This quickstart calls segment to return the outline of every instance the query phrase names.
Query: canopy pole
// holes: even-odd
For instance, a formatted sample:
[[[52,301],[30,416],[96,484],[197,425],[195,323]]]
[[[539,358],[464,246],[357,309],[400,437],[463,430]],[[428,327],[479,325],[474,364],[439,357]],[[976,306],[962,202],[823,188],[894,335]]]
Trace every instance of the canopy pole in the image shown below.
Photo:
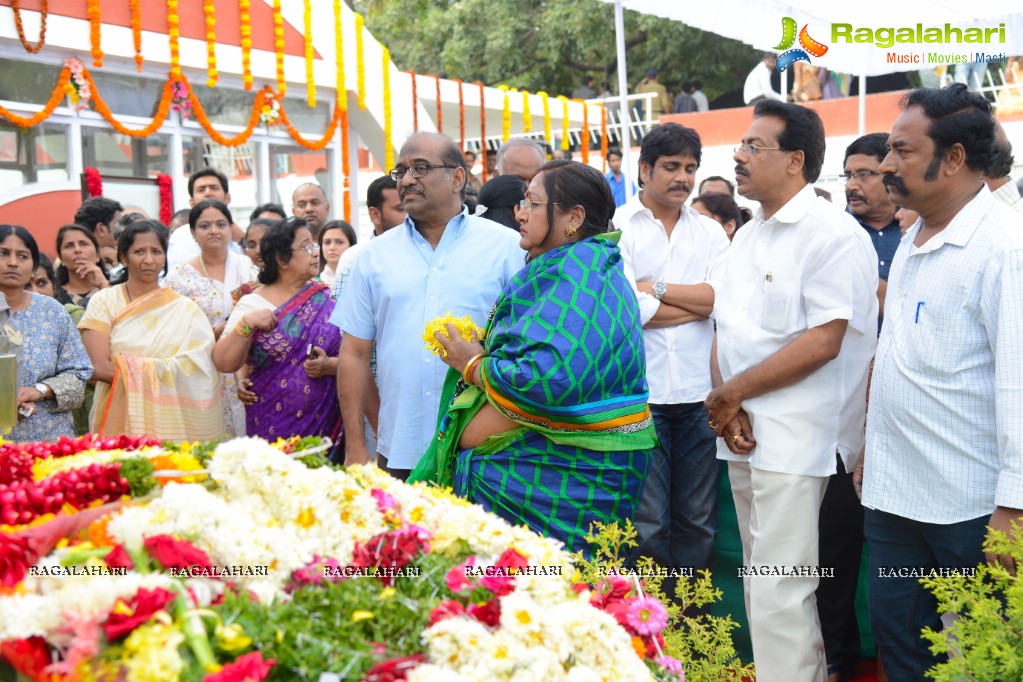
[[[631,146],[631,118],[629,110],[627,72],[624,25],[624,14],[621,0],[615,0],[615,26],[618,72],[619,106],[623,164],[622,171],[627,181],[625,185],[626,196],[631,197],[636,177],[633,173]]]
[[[866,75],[861,73],[859,77],[858,110],[858,134],[862,137],[865,133],[866,123],[865,119],[866,113],[866,105],[865,101],[866,93]]]

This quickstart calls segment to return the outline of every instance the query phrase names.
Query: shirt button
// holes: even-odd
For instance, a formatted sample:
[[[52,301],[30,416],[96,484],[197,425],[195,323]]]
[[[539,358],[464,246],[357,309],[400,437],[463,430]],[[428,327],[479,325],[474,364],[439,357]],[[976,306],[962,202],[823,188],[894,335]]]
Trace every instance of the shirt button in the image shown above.
[[[886,264],[885,261],[880,261],[880,265],[884,266]]]
[[[433,270],[434,272],[438,272],[438,268],[434,267]]]
[[[428,397],[432,396],[431,395],[431,392],[428,391],[424,394]]]
[[[879,231],[879,236],[883,236],[883,231]]]
[[[431,358],[426,358],[425,362],[428,364],[431,363]]]
[[[430,296],[430,300],[432,301],[435,300],[435,296]]]

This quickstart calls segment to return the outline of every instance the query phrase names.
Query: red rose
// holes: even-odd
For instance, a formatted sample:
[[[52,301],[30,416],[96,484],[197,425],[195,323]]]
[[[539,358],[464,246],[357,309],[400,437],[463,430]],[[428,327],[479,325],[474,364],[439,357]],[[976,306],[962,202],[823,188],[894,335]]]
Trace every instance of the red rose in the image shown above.
[[[146,622],[157,612],[164,609],[175,597],[174,593],[162,588],[146,589],[141,587],[136,594],[126,605],[132,613],[128,616],[112,611],[102,625],[108,641],[112,641],[128,634],[140,625]]]
[[[471,588],[471,583],[466,575],[467,571],[475,565],[475,557],[470,555],[466,560],[449,570],[445,577],[446,584],[451,591],[458,594]]]
[[[193,567],[212,568],[212,563],[207,554],[187,541],[177,539],[168,535],[157,535],[144,539],[144,549],[165,569],[181,569]]]
[[[226,665],[218,672],[209,674],[203,678],[203,682],[260,682],[265,679],[276,662],[275,658],[263,662],[261,652],[255,651],[241,656],[233,662]]]
[[[618,577],[611,576],[602,581],[591,594],[590,603],[594,606],[607,611],[607,605],[624,600],[632,590],[632,584],[626,580]]]
[[[449,600],[440,604],[429,612],[429,622],[428,626],[432,626],[448,618],[464,615],[466,611],[462,604],[456,601]]]
[[[523,555],[513,548],[509,548],[501,554],[496,563],[499,567],[519,570],[527,568],[529,565],[528,559]]]
[[[0,534],[0,585],[6,588],[12,588],[23,580],[29,568],[39,559],[31,549],[27,537],[4,534]]]
[[[426,661],[426,657],[420,653],[406,657],[396,658],[378,663],[371,667],[362,682],[397,682],[404,681],[408,672]]]
[[[121,567],[129,569],[134,569],[134,563],[130,556],[121,544],[118,544],[108,553],[104,559],[107,566],[112,567]]]
[[[483,604],[471,604],[466,611],[469,615],[485,625],[495,628],[499,626],[501,613],[500,604],[496,597]]]
[[[50,649],[43,637],[36,636],[27,639],[11,640],[0,642],[0,658],[4,659],[19,673],[33,682],[45,682],[51,678],[43,669],[51,663]]]

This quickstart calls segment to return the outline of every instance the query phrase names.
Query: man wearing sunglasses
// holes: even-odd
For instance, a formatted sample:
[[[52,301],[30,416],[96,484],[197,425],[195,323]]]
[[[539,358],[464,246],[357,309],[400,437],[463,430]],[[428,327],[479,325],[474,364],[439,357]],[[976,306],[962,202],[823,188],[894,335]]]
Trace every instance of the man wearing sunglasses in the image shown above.
[[[505,283],[524,265],[524,253],[519,246],[519,236],[500,224],[469,214],[461,201],[468,174],[463,154],[456,143],[440,133],[416,133],[401,148],[396,166],[390,171],[408,218],[402,224],[367,242],[354,265],[347,288],[332,319],[344,332],[338,372],[338,386],[346,432],[346,464],[368,463],[371,458],[364,441],[363,424],[367,396],[373,379],[369,363],[375,341],[380,402],[377,430],[377,461],[390,474],[405,480],[435,437],[440,399],[447,367],[426,348],[421,338],[427,322],[448,312],[457,317],[470,315],[478,326],[485,327],[488,314]]]

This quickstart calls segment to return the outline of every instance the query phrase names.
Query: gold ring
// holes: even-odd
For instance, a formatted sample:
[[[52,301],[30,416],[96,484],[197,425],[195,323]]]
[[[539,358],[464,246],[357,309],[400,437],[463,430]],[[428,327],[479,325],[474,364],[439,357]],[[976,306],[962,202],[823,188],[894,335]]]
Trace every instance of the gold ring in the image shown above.
[[[739,435],[738,434],[734,434],[731,438],[732,441],[735,442],[739,439]]]

